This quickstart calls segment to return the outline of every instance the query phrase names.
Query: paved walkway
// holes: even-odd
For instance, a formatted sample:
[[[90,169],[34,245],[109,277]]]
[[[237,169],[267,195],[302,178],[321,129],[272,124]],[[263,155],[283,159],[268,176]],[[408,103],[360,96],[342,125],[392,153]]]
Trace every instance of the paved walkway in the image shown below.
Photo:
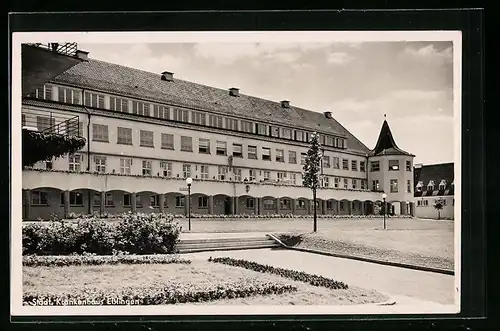
[[[222,256],[244,259],[274,266],[302,271],[320,275],[342,281],[350,285],[365,288],[372,288],[380,292],[399,298],[400,305],[423,305],[437,308],[443,305],[453,305],[455,292],[454,276],[388,266],[365,262],[326,256],[290,250],[278,249],[260,249],[250,250],[194,253],[182,255],[192,259]]]
[[[246,232],[240,233],[236,232],[226,233],[194,233],[182,232],[180,235],[180,240],[197,239],[195,240],[203,239],[207,239],[230,238],[244,238],[265,237],[268,232]]]

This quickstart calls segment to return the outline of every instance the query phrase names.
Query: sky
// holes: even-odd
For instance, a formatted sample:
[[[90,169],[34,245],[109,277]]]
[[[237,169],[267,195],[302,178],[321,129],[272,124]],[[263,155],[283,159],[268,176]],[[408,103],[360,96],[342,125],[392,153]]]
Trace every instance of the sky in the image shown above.
[[[90,52],[88,57],[157,73],[168,71],[173,72],[176,78],[225,89],[232,87],[240,88],[240,93],[276,101],[287,100],[293,105],[319,112],[330,111],[335,119],[371,149],[375,146],[385,115],[397,144],[401,148],[416,155],[415,163],[433,164],[454,161],[453,128],[453,50],[451,41],[413,42],[392,42],[267,43],[187,43],[79,44],[79,49]]]

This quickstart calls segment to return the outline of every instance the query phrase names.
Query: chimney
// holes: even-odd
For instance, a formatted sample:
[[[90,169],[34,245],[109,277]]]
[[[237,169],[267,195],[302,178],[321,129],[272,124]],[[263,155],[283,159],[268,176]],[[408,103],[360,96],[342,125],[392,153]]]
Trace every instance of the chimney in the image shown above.
[[[165,71],[163,72],[162,73],[161,80],[166,81],[173,81],[173,73],[171,72]]]
[[[237,88],[233,88],[235,87],[229,89],[229,94],[232,96],[238,97],[239,95],[239,89]]]
[[[422,168],[423,164],[421,163],[416,163],[415,165],[414,163],[414,168]]]
[[[284,101],[281,101],[281,107],[284,108],[290,108],[290,101],[286,100],[282,100]]]
[[[84,51],[80,50],[77,50],[75,56],[76,54],[76,57],[85,61],[88,61],[88,56],[89,52]]]
[[[329,111],[325,111],[327,112],[324,112],[325,117],[328,119],[332,119],[332,113]]]

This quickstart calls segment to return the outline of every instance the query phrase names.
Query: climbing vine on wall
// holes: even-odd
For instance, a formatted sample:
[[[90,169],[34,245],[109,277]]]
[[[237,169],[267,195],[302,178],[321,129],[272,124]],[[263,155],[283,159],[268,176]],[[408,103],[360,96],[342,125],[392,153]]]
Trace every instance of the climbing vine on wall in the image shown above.
[[[43,133],[27,130],[24,129],[22,133],[22,160],[23,166],[32,166],[37,162],[51,159],[74,153],[84,147],[86,143],[86,139],[81,137],[67,136],[49,133]]]

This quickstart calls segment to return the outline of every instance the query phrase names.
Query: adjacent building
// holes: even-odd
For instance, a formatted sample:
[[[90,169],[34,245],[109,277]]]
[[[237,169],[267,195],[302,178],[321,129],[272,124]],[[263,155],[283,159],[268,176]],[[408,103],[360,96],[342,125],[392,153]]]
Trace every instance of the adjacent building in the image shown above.
[[[87,138],[87,144],[79,153],[37,164],[33,167],[23,169],[23,218],[27,220],[75,213],[140,211],[185,214],[190,210],[194,214],[304,214],[312,212],[311,191],[302,186],[302,169],[312,132],[318,132],[324,150],[322,187],[318,192],[318,212],[324,214],[371,214],[377,212],[384,191],[392,214],[413,215],[415,211],[413,191],[414,186],[413,161],[414,155],[399,148],[396,144],[387,121],[384,120],[376,146],[372,151],[346,129],[328,112],[316,112],[296,107],[288,100],[270,101],[247,95],[237,88],[220,89],[175,78],[172,72],[153,73],[84,57],[84,61],[75,65],[23,98],[22,105],[23,128],[68,135],[78,135]],[[186,196],[186,178],[192,178],[190,209]]]
[[[443,163],[430,165],[415,164],[414,169],[414,177],[415,189],[414,193],[416,209],[415,216],[420,218],[441,219],[454,219],[454,205],[455,201],[454,194],[454,163]],[[438,203],[442,208],[438,209],[435,207]]]

